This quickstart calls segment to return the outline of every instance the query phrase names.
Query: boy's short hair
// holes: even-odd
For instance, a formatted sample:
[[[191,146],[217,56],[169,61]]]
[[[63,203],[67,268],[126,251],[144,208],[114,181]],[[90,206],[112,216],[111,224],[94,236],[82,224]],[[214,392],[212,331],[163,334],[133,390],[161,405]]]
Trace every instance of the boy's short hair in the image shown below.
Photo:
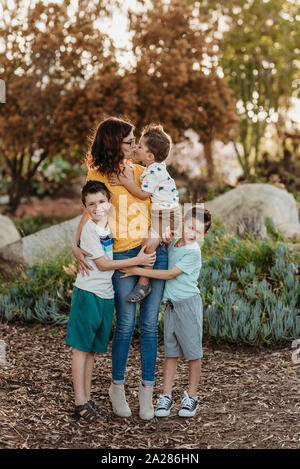
[[[109,201],[111,197],[110,193],[105,184],[99,181],[90,180],[83,186],[81,194],[82,202],[85,207],[86,205],[85,201],[87,194],[94,194],[100,192],[104,194],[107,198]]]
[[[204,233],[208,232],[211,225],[211,213],[206,209],[197,205],[193,207],[184,215],[184,221],[186,221],[190,219],[190,218],[194,218],[198,220],[202,223],[204,224]]]
[[[146,126],[143,131],[141,137],[146,138],[146,145],[151,153],[153,154],[156,162],[163,162],[167,158],[169,154],[171,149],[172,143],[171,137],[164,131],[162,125],[151,124]]]

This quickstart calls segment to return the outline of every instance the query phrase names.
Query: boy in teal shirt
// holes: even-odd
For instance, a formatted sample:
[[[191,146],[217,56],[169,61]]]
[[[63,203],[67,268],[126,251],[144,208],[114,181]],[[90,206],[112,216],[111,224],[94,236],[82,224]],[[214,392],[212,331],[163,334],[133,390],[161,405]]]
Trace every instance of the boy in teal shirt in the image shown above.
[[[196,413],[198,405],[197,391],[201,373],[202,343],[202,328],[203,308],[198,285],[198,281],[201,265],[201,251],[198,243],[208,232],[211,222],[211,216],[209,211],[199,206],[195,206],[184,216],[183,233],[181,238],[170,241],[168,249],[168,270],[153,270],[136,267],[122,269],[126,276],[133,275],[143,275],[152,278],[166,279],[166,283],[163,298],[166,302],[164,321],[164,339],[165,353],[163,393],[160,397],[155,415],[159,417],[168,416],[173,405],[172,390],[177,367],[178,358],[184,356],[189,362],[189,385],[188,392],[184,392],[185,396],[182,401],[182,405],[178,415],[182,417],[193,417]]]

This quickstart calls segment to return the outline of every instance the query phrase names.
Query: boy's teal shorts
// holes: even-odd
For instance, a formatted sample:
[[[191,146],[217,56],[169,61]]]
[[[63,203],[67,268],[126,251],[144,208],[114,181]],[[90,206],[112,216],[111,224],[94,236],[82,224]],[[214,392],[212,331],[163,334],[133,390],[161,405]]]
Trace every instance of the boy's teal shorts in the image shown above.
[[[93,293],[74,287],[72,298],[71,308],[67,331],[66,341],[66,345],[85,352],[89,352],[106,353],[112,325],[114,307],[114,299],[103,299]]]

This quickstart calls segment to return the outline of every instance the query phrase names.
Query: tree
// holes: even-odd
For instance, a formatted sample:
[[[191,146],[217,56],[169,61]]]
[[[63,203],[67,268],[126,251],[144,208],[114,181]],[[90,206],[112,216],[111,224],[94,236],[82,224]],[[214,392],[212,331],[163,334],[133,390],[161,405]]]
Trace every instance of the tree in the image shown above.
[[[241,118],[240,137],[243,147],[242,153],[236,148],[238,158],[246,176],[249,177],[251,170],[251,155],[253,155],[253,167],[255,168],[259,157],[260,145],[268,124],[277,120],[282,108],[288,107],[293,90],[293,83],[299,74],[299,62],[300,24],[299,20],[300,10],[299,2],[276,0],[251,0],[246,1],[238,0],[208,0],[201,3],[201,13],[204,17],[209,14],[209,23],[218,25],[218,39],[222,53],[220,64],[231,88],[233,89],[238,106],[238,112]],[[220,35],[220,23],[222,19],[224,32]]]
[[[0,21],[0,77],[6,84],[6,104],[1,104],[0,127],[0,156],[5,162],[10,172],[12,182],[9,190],[10,208],[13,212],[17,208],[21,197],[25,194],[36,171],[45,158],[50,158],[62,150],[68,151],[77,143],[83,152],[88,144],[87,136],[97,121],[109,114],[134,113],[135,106],[134,91],[120,75],[114,49],[110,40],[93,23],[107,13],[102,2],[89,0],[80,0],[77,7],[69,0],[62,4],[52,3],[46,5],[41,1],[28,8],[26,18],[22,18],[25,6],[19,1],[14,8],[7,3]]]
[[[133,49],[136,59],[136,67],[133,73],[136,83],[138,98],[137,112],[138,116],[137,126],[139,130],[147,123],[154,121],[162,122],[176,143],[183,135],[185,130],[190,128],[195,130],[204,144],[209,179],[213,178],[214,171],[213,158],[211,151],[211,143],[215,138],[226,142],[236,134],[238,121],[232,92],[224,79],[219,76],[217,70],[217,57],[218,51],[214,42],[210,41],[210,31],[205,29],[197,17],[197,10],[187,4],[186,0],[176,0],[166,3],[162,0],[151,0],[152,5],[148,8],[139,13],[130,13],[130,28],[133,32]]]

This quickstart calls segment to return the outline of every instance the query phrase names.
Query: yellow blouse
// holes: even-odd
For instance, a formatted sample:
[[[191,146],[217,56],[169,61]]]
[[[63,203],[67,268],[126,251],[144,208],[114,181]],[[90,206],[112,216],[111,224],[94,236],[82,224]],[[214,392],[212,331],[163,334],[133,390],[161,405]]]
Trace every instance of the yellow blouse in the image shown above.
[[[108,181],[108,177],[95,170],[89,170],[86,181],[91,180],[96,180],[104,183],[107,187],[111,194],[112,206],[108,219],[114,240],[114,251],[119,252],[131,249],[141,245],[148,232],[151,222],[150,199],[142,200],[134,196],[123,186],[110,185]],[[136,185],[141,186],[140,177],[145,169],[142,165],[135,164],[129,163],[134,171],[134,181]]]

